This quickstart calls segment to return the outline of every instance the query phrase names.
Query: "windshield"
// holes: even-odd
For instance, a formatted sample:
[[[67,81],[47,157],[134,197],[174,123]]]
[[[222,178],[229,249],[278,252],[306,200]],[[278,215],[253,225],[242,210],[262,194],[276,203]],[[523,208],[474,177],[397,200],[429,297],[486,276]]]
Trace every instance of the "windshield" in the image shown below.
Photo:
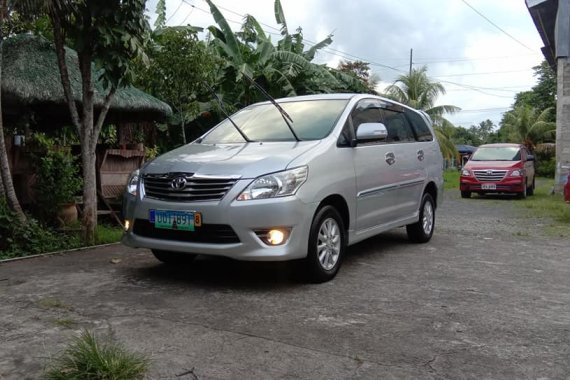
[[[521,158],[520,147],[482,147],[477,149],[470,159],[472,161],[519,161]]]
[[[320,100],[288,102],[280,103],[281,107],[290,115],[293,121],[292,126],[295,132],[301,140],[317,140],[326,137],[332,130],[340,115],[346,106],[348,100],[335,100]],[[282,116],[273,104],[260,104],[246,107],[230,117],[251,141],[295,141],[294,137],[284,121]],[[227,143],[240,143],[245,141],[229,120],[227,118],[205,136],[202,142],[206,144]]]

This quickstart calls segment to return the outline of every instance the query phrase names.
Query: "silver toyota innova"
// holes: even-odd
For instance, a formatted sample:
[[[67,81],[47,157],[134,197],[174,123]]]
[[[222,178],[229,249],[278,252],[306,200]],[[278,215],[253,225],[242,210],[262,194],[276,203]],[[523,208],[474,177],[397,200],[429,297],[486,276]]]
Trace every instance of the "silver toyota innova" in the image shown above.
[[[348,246],[393,228],[405,226],[410,241],[421,243],[429,241],[434,231],[436,205],[441,201],[443,192],[442,158],[429,117],[424,113],[381,97],[358,94],[328,94],[294,97],[254,104],[239,111],[193,142],[165,154],[149,162],[130,176],[124,199],[124,210],[126,231],[122,240],[127,246],[150,248],[158,260],[168,264],[188,263],[198,254],[224,256],[241,260],[277,261],[303,259],[312,281],[321,282],[332,279],[338,271]]]

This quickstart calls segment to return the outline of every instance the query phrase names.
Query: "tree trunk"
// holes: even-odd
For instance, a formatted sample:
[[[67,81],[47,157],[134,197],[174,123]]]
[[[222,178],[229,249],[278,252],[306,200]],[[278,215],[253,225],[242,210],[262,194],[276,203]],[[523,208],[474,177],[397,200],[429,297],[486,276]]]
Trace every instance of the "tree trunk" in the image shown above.
[[[83,192],[83,213],[82,217],[83,235],[84,241],[88,244],[95,244],[95,232],[97,224],[97,202],[96,169],[96,144],[82,144],[82,151],[81,156],[82,160],[84,185]]]
[[[87,48],[85,50],[78,52],[79,65],[82,81],[82,113],[81,117],[82,125],[82,136],[81,141],[83,172],[84,182],[83,199],[84,205],[82,222],[85,242],[91,245],[95,243],[95,232],[97,224],[97,195],[96,172],[96,148],[98,136],[95,135],[94,120],[94,90],[91,72],[91,53]]]
[[[18,201],[13,184],[4,137],[2,114],[1,109],[1,90],[0,93],[0,169],[2,180],[2,186],[3,190],[2,195],[5,195],[9,206],[16,214],[19,221],[25,223],[26,221],[26,217]],[[4,17],[7,16],[7,5],[6,0],[0,0],[0,87],[1,89],[2,77],[1,78],[2,70],[2,58],[3,38],[1,30],[4,24]]]
[[[183,116],[182,119],[181,123],[182,133],[183,143],[184,145],[188,142],[186,140],[185,125],[185,116]]]

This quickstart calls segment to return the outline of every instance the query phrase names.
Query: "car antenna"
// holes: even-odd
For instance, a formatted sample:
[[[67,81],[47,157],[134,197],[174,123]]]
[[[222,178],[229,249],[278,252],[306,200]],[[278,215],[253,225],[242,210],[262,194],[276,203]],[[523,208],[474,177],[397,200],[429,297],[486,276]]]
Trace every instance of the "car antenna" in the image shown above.
[[[244,77],[251,83],[271,102],[278,110],[282,116],[286,124],[290,130],[296,141],[302,141],[297,135],[294,130],[291,124],[293,121],[291,117],[288,114],[275,100],[263,87],[246,74],[242,73],[243,77]]]
[[[231,118],[229,114],[226,111],[224,105],[222,101],[211,86],[210,86],[205,82],[203,82],[203,84],[213,95],[219,104],[222,112],[235,128],[246,142],[251,142],[251,141],[245,134],[237,125]]]

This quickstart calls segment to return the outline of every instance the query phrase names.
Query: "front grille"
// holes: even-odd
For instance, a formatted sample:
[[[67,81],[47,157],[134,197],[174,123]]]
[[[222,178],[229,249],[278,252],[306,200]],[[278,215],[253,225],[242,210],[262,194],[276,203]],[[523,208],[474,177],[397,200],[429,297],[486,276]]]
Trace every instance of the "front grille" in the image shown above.
[[[133,230],[134,234],[144,237],[163,240],[167,240],[185,242],[206,243],[215,244],[231,244],[240,242],[239,238],[233,229],[229,225],[215,224],[204,224],[200,227],[196,227],[194,231],[187,231],[163,229],[155,228],[153,223],[143,219],[136,219],[134,223]]]
[[[507,170],[474,170],[473,173],[477,180],[482,181],[498,182],[502,180],[505,176],[507,172]]]
[[[202,177],[196,176],[192,173],[168,173],[164,174],[147,174],[143,176],[143,183],[145,196],[166,201],[180,201],[184,202],[201,201],[210,201],[221,200],[237,181],[237,177]]]

